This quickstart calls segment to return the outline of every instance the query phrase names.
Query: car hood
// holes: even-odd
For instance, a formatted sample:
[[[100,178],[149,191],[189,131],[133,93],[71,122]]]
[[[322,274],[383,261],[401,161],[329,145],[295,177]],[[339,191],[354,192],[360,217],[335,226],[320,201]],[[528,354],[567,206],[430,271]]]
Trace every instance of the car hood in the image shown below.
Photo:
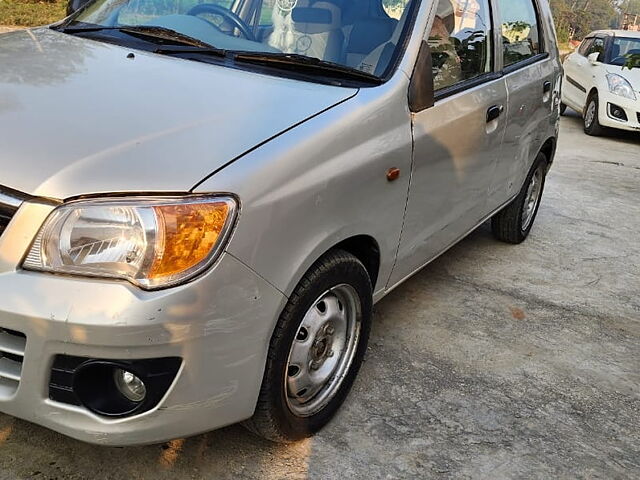
[[[34,195],[63,199],[78,195],[111,192],[187,191],[204,178],[263,142],[354,95],[358,90],[303,82],[143,52],[71,36],[47,29],[36,29],[0,35],[0,184]]]

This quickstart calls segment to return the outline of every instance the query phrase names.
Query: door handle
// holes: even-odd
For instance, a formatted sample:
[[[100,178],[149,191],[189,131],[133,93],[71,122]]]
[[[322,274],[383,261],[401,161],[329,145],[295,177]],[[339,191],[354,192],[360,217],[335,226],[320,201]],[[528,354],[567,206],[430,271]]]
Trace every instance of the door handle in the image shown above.
[[[543,85],[543,93],[548,93],[551,91],[552,85],[550,81],[546,81]]]
[[[503,112],[504,110],[504,106],[500,105],[496,105],[491,107],[490,107],[487,112],[487,123],[491,123],[493,121],[498,119]]]

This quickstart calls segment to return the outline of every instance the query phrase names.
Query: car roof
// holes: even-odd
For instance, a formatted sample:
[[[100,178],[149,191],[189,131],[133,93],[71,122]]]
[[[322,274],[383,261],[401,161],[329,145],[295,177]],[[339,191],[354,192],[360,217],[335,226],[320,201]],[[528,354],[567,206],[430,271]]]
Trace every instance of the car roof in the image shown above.
[[[587,37],[600,36],[604,35],[609,36],[619,37],[636,38],[640,38],[640,31],[622,30],[600,30],[590,33]]]

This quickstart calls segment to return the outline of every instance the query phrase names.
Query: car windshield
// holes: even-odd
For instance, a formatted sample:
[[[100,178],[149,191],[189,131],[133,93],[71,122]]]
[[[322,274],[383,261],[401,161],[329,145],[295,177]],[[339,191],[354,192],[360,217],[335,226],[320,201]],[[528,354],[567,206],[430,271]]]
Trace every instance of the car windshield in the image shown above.
[[[609,64],[621,66],[626,65],[633,65],[638,62],[631,61],[635,58],[640,58],[640,38],[615,37],[612,43],[609,57],[610,59]]]
[[[160,0],[93,0],[88,6],[79,12],[64,26],[66,31],[90,30],[93,26],[115,30],[121,27],[150,31],[150,27],[167,32],[172,31],[221,50],[263,53],[270,58],[289,54],[288,60],[310,58],[319,63],[327,62],[379,77],[387,75],[401,52],[410,18],[417,0]]]

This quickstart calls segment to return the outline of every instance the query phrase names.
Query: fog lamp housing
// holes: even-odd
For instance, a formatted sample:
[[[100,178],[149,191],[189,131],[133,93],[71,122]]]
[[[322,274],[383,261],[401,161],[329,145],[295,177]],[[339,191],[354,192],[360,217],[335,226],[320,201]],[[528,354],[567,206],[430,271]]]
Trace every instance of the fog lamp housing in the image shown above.
[[[626,122],[628,121],[628,117],[624,109],[616,104],[608,103],[608,112],[610,117],[616,120]]]
[[[53,363],[49,387],[49,398],[54,401],[83,407],[95,414],[106,417],[117,418],[128,417],[141,414],[158,406],[177,377],[182,361],[179,357],[133,360],[96,359],[63,355],[57,355]]]

